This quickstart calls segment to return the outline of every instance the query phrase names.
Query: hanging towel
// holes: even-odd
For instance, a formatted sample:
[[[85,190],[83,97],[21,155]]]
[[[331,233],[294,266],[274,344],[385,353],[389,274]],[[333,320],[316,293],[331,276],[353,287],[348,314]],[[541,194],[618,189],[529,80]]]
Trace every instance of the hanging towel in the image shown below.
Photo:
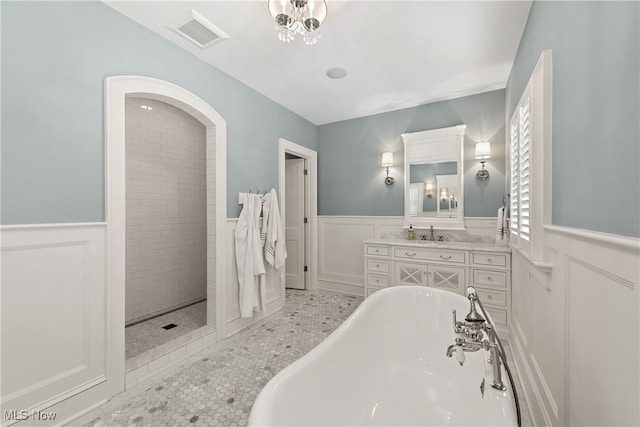
[[[498,210],[497,218],[496,231],[496,242],[504,240],[506,236],[506,226],[505,207],[501,206]]]
[[[285,263],[287,255],[285,235],[278,207],[279,203],[275,189],[271,189],[270,193],[266,197],[263,207],[263,215],[262,234],[264,237],[264,256],[267,263],[274,267],[283,281],[285,274]]]
[[[244,201],[243,208],[239,217],[234,236],[235,240],[236,263],[239,285],[239,301],[241,317],[245,318],[253,316],[254,311],[259,311],[264,308],[264,300],[265,294],[264,281],[259,279],[265,272],[260,241],[259,220],[260,210],[262,206],[260,196],[253,194],[248,194]]]

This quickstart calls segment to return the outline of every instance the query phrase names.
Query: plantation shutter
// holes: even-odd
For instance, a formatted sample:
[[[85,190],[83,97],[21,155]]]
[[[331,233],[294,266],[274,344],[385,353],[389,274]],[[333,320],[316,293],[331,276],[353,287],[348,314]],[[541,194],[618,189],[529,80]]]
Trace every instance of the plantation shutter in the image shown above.
[[[516,109],[511,121],[510,136],[511,134],[510,144],[511,174],[510,223],[510,228],[513,241],[519,234],[519,175],[518,171],[519,135],[519,119],[518,109]]]
[[[552,176],[551,163],[551,122],[552,118],[551,109],[552,94],[551,87],[551,50],[543,51],[530,79],[513,111],[507,132],[510,167],[510,245],[541,268],[550,269],[549,255],[545,252],[544,227],[551,222],[551,182]]]
[[[530,150],[531,146],[530,117],[530,98],[527,98],[520,107],[519,132],[519,185],[519,201],[520,205],[519,214],[519,234],[522,239],[529,241],[531,232],[530,227],[531,212],[530,197]]]

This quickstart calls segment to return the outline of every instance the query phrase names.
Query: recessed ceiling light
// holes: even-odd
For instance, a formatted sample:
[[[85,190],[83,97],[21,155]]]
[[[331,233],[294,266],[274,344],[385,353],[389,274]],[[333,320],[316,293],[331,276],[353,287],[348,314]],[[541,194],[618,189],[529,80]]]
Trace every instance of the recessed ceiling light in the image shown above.
[[[341,79],[347,76],[348,72],[345,68],[339,67],[334,67],[327,70],[326,73],[327,76],[332,79]]]
[[[140,109],[141,108],[145,110],[150,111],[154,109],[150,106],[146,105],[140,105]]]

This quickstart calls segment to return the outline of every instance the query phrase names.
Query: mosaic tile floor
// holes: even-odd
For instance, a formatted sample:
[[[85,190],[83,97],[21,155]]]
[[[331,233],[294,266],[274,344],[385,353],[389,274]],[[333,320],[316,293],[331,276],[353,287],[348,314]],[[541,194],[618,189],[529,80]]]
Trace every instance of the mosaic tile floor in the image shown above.
[[[325,338],[347,318],[363,299],[328,292],[287,290],[286,307],[265,321],[260,322],[203,352],[186,360],[182,365],[170,368],[151,381],[144,382],[118,396],[98,409],[71,424],[97,427],[134,425],[139,426],[246,426],[251,407],[257,394],[275,374],[308,352]]]
[[[278,313],[196,355],[123,393],[104,405],[72,423],[75,427],[81,425],[92,427],[117,426],[245,426],[254,400],[258,393],[276,373],[305,354],[318,344],[345,320],[363,299],[321,291],[303,291],[287,290],[286,307]],[[506,342],[505,350],[514,374],[522,409],[524,427],[532,426],[511,354],[510,346]]]
[[[170,341],[187,333],[206,325],[206,300],[150,319],[125,328],[125,349],[126,359],[129,359]],[[162,327],[172,323],[178,326],[168,330],[166,330]]]

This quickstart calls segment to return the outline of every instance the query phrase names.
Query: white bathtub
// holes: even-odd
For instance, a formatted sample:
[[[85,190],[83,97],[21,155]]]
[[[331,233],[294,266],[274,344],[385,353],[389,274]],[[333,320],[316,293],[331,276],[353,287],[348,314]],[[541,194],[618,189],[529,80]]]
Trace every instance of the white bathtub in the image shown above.
[[[508,387],[506,393],[490,388],[492,377],[491,366],[486,363],[487,351],[467,353],[464,366],[459,366],[455,358],[446,357],[447,346],[454,343],[452,309],[457,309],[459,321],[469,311],[469,303],[466,298],[446,291],[416,286],[400,286],[379,291],[370,297],[332,334],[313,350],[280,372],[265,386],[254,403],[249,420],[249,426],[286,425],[296,426],[443,425],[488,426],[517,425],[514,399],[503,367],[503,378]],[[479,387],[485,377],[484,398]]]

